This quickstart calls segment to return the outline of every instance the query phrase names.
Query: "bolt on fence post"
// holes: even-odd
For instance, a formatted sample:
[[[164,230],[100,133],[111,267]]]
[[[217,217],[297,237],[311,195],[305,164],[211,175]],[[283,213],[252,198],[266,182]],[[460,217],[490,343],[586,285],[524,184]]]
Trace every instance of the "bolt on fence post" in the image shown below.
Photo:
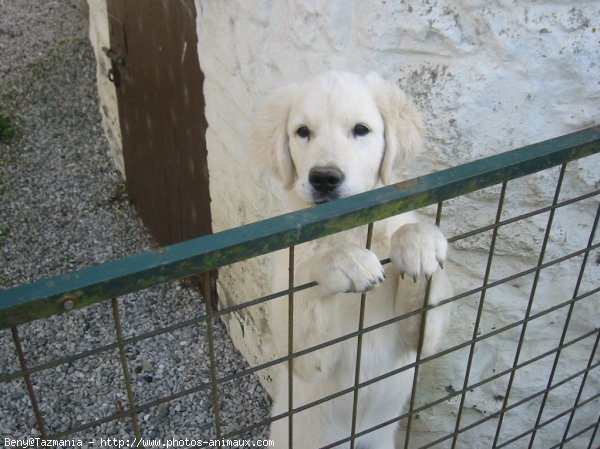
[[[73,309],[77,300],[76,298],[71,297],[67,296],[61,300],[61,302],[65,311],[69,311]]]

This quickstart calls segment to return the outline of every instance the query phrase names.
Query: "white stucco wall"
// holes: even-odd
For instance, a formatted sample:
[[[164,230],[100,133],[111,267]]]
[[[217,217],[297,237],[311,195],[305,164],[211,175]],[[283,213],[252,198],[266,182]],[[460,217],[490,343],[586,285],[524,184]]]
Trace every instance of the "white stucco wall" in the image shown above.
[[[118,112],[118,107],[116,89],[113,83],[109,80],[107,75],[112,63],[102,49],[111,47],[110,42],[109,27],[106,0],[85,0],[88,6],[89,36],[97,62],[97,84],[103,128],[110,147],[111,156],[121,174],[125,177],[125,173],[122,146],[122,140]]]
[[[600,123],[600,7],[596,1],[542,1],[537,2],[465,0],[455,2],[439,0],[417,1],[351,0],[342,1],[196,0],[200,63],[205,75],[206,114],[209,126],[207,134],[214,231],[222,230],[270,216],[282,211],[280,199],[270,193],[277,185],[256,165],[248,148],[248,128],[256,105],[273,88],[328,69],[375,70],[402,85],[418,104],[428,128],[427,152],[406,170],[411,177],[546,139]],[[536,264],[547,214],[501,231],[491,277],[492,281]],[[499,188],[492,188],[446,204],[442,228],[450,235],[493,222]],[[557,213],[546,260],[569,251],[587,240],[598,200],[592,199]],[[488,291],[482,329],[485,333],[522,317],[531,286],[532,275]],[[268,260],[262,259],[222,270],[219,281],[224,304],[241,302],[264,292],[269,283]],[[260,306],[239,313],[227,323],[233,340],[251,363],[261,362],[271,351],[268,326]],[[550,204],[554,190],[557,169],[510,183],[504,216],[511,216]],[[456,244],[451,255],[453,277],[459,292],[481,284],[490,236],[486,234]],[[519,328],[478,344],[472,380],[511,367]],[[542,273],[535,312],[572,296],[580,258]],[[420,393],[419,402],[444,395],[446,387],[461,388],[467,351],[438,362],[435,369],[424,372],[432,388]],[[564,310],[531,323],[526,338],[534,342],[521,359],[556,346],[564,319]],[[467,396],[464,424],[499,409],[507,376]],[[593,157],[569,166],[562,199],[599,183],[600,158]],[[519,374],[511,398],[516,399],[546,386],[550,356]],[[471,338],[478,296],[463,300],[457,309],[449,345]],[[577,305],[569,335],[578,335],[600,325],[597,295]],[[422,430],[451,431],[457,400],[442,404],[416,424]],[[562,375],[580,367],[593,342],[589,339],[577,344],[586,351],[564,350],[559,370]],[[570,383],[551,395],[547,408],[554,411],[570,407],[578,384]],[[464,447],[479,447],[474,442],[493,437],[494,419],[490,427],[461,435]],[[598,265],[590,262],[582,289],[600,283]],[[518,434],[522,421],[507,416],[504,435]],[[596,389],[600,387],[597,374],[589,380]],[[552,438],[551,428],[537,438]]]

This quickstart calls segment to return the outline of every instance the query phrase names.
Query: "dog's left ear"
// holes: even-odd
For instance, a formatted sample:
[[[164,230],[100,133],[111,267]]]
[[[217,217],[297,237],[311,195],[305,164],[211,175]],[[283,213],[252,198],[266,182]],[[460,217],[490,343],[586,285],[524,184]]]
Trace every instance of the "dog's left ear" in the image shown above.
[[[383,184],[389,184],[394,181],[394,170],[404,162],[412,158],[422,150],[424,131],[423,121],[412,100],[396,85],[382,78],[377,73],[371,72],[366,76],[366,80],[373,94],[384,121],[385,152],[380,169],[380,177]]]

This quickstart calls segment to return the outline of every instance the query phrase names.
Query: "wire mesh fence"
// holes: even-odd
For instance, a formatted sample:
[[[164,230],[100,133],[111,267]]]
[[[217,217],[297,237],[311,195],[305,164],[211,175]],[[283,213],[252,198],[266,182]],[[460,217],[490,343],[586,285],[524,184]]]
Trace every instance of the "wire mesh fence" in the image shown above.
[[[302,211],[69,274],[0,292],[2,365],[0,373],[0,432],[9,442],[34,437],[49,440],[117,437],[145,447],[176,434],[196,435],[194,445],[211,440],[265,439],[272,420],[291,418],[309,407],[352,393],[355,415],[358,390],[414,368],[411,401],[402,415],[368,429],[349,428],[346,437],[326,447],[354,447],[357,438],[385,426],[399,426],[398,447],[491,447],[594,448],[600,444],[600,385],[598,343],[600,336],[600,288],[599,183],[594,188],[577,181],[578,164],[598,164],[600,129],[591,129],[317,207],[309,213]],[[296,285],[292,276],[289,289],[214,311],[208,288],[202,295],[176,281],[279,249],[290,248],[290,264],[294,263],[294,246],[342,230],[367,225],[366,244],[371,223],[395,214],[432,205],[439,226],[455,219],[447,235],[454,250],[452,264],[469,268],[469,276],[457,277],[456,294],[441,303],[452,304],[463,321],[452,325],[451,336],[437,353],[379,377],[363,382],[357,374],[354,386],[271,418],[265,394],[246,395],[243,404],[221,394],[225,389],[247,390],[251,377],[264,370],[349,339],[357,339],[375,330],[429,312],[430,306],[374,324],[360,323],[353,333],[256,366],[233,364],[215,349],[215,340],[229,340],[220,318],[244,308],[262,305],[281,297],[292,300],[296,292],[315,287],[315,283]],[[545,176],[553,188],[544,206],[529,207],[519,195],[529,176]],[[478,206],[477,191],[496,202],[495,212],[478,223],[460,221],[460,208]],[[128,310],[139,294],[155,298],[144,326],[140,328]],[[196,418],[192,429],[176,420],[178,411],[190,411]],[[535,244],[523,247],[520,234],[535,230]],[[434,377],[448,380],[432,389],[427,385]],[[446,369],[446,377],[433,374]],[[179,351],[163,351],[171,345]]]

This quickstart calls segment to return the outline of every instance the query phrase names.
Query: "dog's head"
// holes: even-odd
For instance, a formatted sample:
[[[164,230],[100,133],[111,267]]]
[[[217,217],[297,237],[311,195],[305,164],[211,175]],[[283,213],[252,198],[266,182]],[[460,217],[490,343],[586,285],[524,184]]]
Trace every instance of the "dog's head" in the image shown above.
[[[291,84],[272,93],[258,113],[252,132],[252,145],[283,182],[285,188],[290,189],[306,204],[316,204],[367,191],[379,185],[392,182],[395,168],[419,152],[422,146],[423,126],[421,118],[412,102],[396,85],[386,81],[374,73],[363,76],[345,72],[326,72],[302,84]]]

